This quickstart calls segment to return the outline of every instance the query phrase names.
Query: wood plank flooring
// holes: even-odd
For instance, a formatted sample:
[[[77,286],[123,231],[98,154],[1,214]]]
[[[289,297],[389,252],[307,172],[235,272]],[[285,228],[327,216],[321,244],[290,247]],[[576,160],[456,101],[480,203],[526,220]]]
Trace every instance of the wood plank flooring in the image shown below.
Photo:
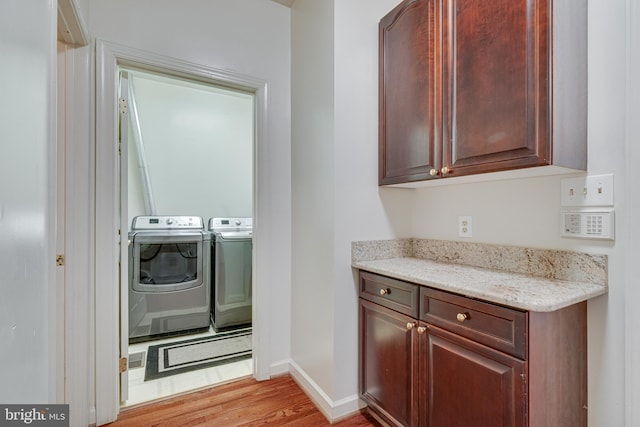
[[[256,426],[319,427],[323,426],[350,427],[359,427],[378,426],[372,417],[364,413],[358,414],[331,425],[299,386],[288,375],[265,381],[257,381],[253,379],[245,379],[183,395],[152,404],[123,410],[116,422],[106,425],[110,427],[164,427],[211,426],[215,427]]]

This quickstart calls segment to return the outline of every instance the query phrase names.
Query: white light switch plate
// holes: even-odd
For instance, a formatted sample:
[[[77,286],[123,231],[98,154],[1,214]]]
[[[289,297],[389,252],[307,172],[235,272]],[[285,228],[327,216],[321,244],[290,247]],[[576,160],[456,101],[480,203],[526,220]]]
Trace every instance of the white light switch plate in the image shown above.
[[[596,175],[574,178],[563,179],[561,182],[561,206],[614,206],[614,195],[613,174],[607,174],[605,175]]]

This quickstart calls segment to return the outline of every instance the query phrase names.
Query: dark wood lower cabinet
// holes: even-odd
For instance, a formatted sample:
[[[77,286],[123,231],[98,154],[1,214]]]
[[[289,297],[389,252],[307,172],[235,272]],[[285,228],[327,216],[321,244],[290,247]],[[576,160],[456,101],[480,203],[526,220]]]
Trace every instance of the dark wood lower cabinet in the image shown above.
[[[415,324],[415,319],[362,299],[360,309],[361,328],[360,339],[361,363],[360,387],[362,397],[371,408],[375,408],[375,414],[391,425],[404,426],[418,426],[418,366],[418,336],[406,327]]]
[[[360,272],[360,393],[370,412],[384,424],[396,426],[457,427],[587,427],[586,301],[551,312],[526,312],[366,272]]]
[[[433,326],[429,326],[420,339],[420,368],[422,381],[420,385],[420,401],[427,403],[420,406],[421,425],[455,427],[487,427],[504,426],[523,427],[527,425],[525,416],[526,400],[525,387],[526,363],[508,355]]]

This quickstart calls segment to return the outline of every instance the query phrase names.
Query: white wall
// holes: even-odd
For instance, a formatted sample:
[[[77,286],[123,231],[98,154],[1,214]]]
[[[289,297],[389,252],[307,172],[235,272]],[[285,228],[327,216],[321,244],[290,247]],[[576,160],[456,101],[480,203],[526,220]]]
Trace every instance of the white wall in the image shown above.
[[[57,355],[57,314],[55,302],[57,298],[54,261],[55,235],[56,128],[55,124],[56,46],[56,2],[12,0],[3,3],[0,9],[0,50],[3,64],[0,68],[0,88],[4,101],[0,106],[0,137],[3,152],[0,159],[0,294],[0,403],[55,403],[58,398],[56,394],[56,371],[59,361]]]
[[[333,196],[334,156],[333,29],[333,2],[304,1],[299,0],[292,7],[292,129],[291,165],[292,181],[292,298],[291,359],[326,393],[331,394],[334,380],[332,371],[335,327],[333,318],[335,310],[333,299],[334,294],[332,249],[334,238],[334,201]]]
[[[350,242],[356,240],[411,236],[411,191],[399,189],[378,189],[377,184],[377,95],[378,19],[397,4],[397,0],[362,0],[349,2],[305,0],[296,0],[292,8],[292,197],[293,201],[292,244],[292,358],[294,365],[306,375],[306,385],[318,392],[313,396],[328,416],[334,418],[357,408],[357,333],[358,319],[357,290],[350,264]]]
[[[411,207],[413,202],[411,190],[381,188],[377,187],[378,171],[378,143],[378,20],[398,4],[397,0],[361,0],[347,2],[335,0],[335,149],[334,153],[335,169],[333,184],[335,193],[333,262],[334,266],[333,282],[335,287],[334,375],[336,379],[333,394],[336,399],[345,399],[357,393],[357,355],[358,311],[358,288],[354,273],[350,266],[351,241],[411,237]]]
[[[253,148],[255,131],[254,126],[255,107],[253,94],[186,82],[178,79],[164,78],[147,73],[129,72],[138,113],[141,136],[154,205],[156,209],[155,214],[200,216],[206,221],[211,217],[233,216],[238,217],[251,217],[253,213]],[[136,215],[149,215],[145,208],[144,191],[134,136],[135,126],[132,118],[129,122],[128,195],[128,227]]]

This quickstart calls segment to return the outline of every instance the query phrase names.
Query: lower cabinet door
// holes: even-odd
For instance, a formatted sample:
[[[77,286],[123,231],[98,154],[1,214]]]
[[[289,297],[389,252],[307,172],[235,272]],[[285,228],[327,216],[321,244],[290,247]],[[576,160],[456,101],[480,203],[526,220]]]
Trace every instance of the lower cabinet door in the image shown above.
[[[417,320],[366,300],[360,299],[360,385],[361,397],[375,413],[391,425],[404,426],[418,426],[418,336],[416,332]]]
[[[523,427],[527,425],[526,412],[526,386],[527,366],[526,362],[428,324],[426,333],[420,335],[420,368],[424,381],[420,387],[420,425],[432,427]]]

